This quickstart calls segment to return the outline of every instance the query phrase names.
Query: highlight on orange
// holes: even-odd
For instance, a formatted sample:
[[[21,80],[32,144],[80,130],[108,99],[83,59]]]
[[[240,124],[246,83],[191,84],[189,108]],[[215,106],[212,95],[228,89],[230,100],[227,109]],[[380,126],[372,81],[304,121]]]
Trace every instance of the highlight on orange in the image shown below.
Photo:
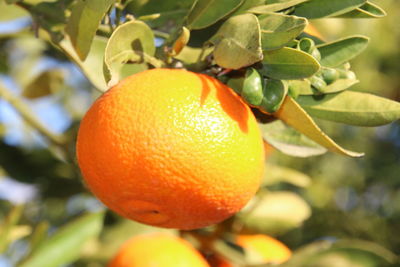
[[[175,236],[164,233],[155,233],[136,236],[124,243],[120,249],[106,267],[209,267],[209,265],[203,257],[190,243],[183,239]]]
[[[258,189],[264,169],[264,151],[262,137],[256,120],[250,109],[233,90],[214,78],[206,75],[178,69],[165,69],[161,68],[144,71],[126,78],[97,99],[82,120],[77,138],[77,155],[79,166],[88,187],[105,205],[120,215],[139,222],[160,227],[184,229],[195,229],[218,223],[235,214],[251,199]]]

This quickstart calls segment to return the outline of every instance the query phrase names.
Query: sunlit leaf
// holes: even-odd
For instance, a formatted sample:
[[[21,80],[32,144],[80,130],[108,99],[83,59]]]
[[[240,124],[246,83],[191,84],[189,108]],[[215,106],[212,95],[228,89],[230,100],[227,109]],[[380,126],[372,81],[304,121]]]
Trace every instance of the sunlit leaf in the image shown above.
[[[288,126],[281,121],[280,120],[265,124],[259,124],[262,131],[263,138],[271,145],[278,150],[285,154],[297,157],[307,157],[319,155],[326,153],[327,149],[319,145],[304,135],[292,128]]]
[[[56,233],[51,236],[37,248],[35,252],[22,263],[19,267],[56,267],[73,262],[78,258],[85,243],[99,234],[102,228],[103,217],[104,213],[92,213],[83,216],[59,229]]]
[[[249,212],[246,209],[239,215],[246,228],[248,228],[259,233],[270,234],[282,234],[293,228],[298,227],[311,215],[311,210],[308,204],[299,196],[292,192],[280,191],[278,192],[267,192],[255,198],[248,208]]]
[[[114,2],[114,0],[79,0],[73,7],[66,27],[66,31],[69,36],[74,47],[81,60],[84,60],[88,54],[94,37],[96,33],[98,27],[103,17],[110,7]]]
[[[386,16],[386,12],[381,8],[375,4],[368,1],[365,4],[347,13],[343,14],[337,17],[344,18],[380,18]]]
[[[1,9],[0,16],[0,22],[4,22],[9,21],[23,17],[30,15],[28,13],[28,12],[21,8],[15,5],[9,5],[2,1],[0,1],[0,11]]]
[[[105,91],[108,87],[104,78],[103,71],[103,58],[107,41],[105,38],[97,37],[92,41],[92,47],[88,55],[84,61],[81,60],[77,54],[70,41],[71,40],[65,39],[59,43],[60,47],[67,56],[71,58],[71,60],[77,64],[89,80],[97,89],[101,91]]]
[[[0,225],[0,254],[2,254],[5,252],[8,245],[11,240],[10,236],[12,231],[21,218],[24,207],[23,205],[18,205],[13,207],[12,207],[10,211],[5,217]]]
[[[190,29],[199,29],[207,27],[215,23],[226,16],[238,7],[244,0],[198,0],[197,2],[189,14],[187,20],[187,27]]]
[[[311,178],[305,174],[294,169],[289,168],[273,164],[266,164],[266,170],[262,184],[264,186],[274,185],[274,184],[283,182],[292,184],[296,186],[302,187],[306,187],[311,184]]]
[[[317,98],[310,96],[300,96],[297,100],[298,102],[311,116],[323,119],[352,125],[363,126],[377,126],[387,124],[393,121],[400,119],[400,103],[388,99],[365,93],[350,91],[344,91],[339,93],[326,95]]]
[[[296,6],[294,14],[295,15],[312,19],[320,18],[325,17],[337,16],[348,12],[354,9],[363,5],[367,0],[328,0],[330,1],[322,0],[311,0]]]
[[[154,37],[152,30],[143,22],[134,20],[121,25],[115,30],[108,41],[105,52],[104,61],[105,65],[104,74],[105,79],[112,85],[118,82],[121,78],[120,71],[124,64],[128,62],[135,63],[142,63],[146,61],[146,56],[153,56],[155,52]]]
[[[360,36],[351,36],[353,37],[348,37],[344,39],[338,40],[334,42],[324,44],[317,46],[321,54],[321,65],[329,67],[336,67],[352,59],[362,52],[366,48],[369,41],[368,37]]]
[[[265,1],[266,0],[245,0],[242,5],[232,13],[232,16],[241,14],[246,13],[249,9],[262,5],[264,5]]]
[[[309,0],[279,0],[277,1],[266,1],[267,4],[254,7],[247,11],[253,13],[258,14],[263,14],[278,11],[289,8],[307,1]]]
[[[214,56],[216,63],[222,67],[232,69],[237,69],[254,64],[262,59],[261,41],[260,32],[260,27],[256,16],[252,14],[244,14],[232,17],[225,22],[211,40],[211,42],[215,45]]]
[[[310,55],[304,52],[291,48],[285,47],[280,49],[271,51],[264,51],[263,68],[261,71],[266,76],[276,79],[299,79],[306,78],[311,76],[319,70],[320,66],[317,60]]]
[[[296,37],[303,31],[307,24],[307,20],[303,18],[274,13],[262,15],[258,17],[260,25],[261,31],[261,41],[263,50],[271,50],[280,48],[292,40]]]
[[[360,157],[365,154],[354,152],[344,149],[337,144],[319,128],[308,114],[302,109],[300,105],[295,102],[292,98],[288,96],[285,100],[281,107],[278,111],[275,116],[285,122],[289,125],[305,135],[317,143],[331,151],[344,155],[355,157]]]

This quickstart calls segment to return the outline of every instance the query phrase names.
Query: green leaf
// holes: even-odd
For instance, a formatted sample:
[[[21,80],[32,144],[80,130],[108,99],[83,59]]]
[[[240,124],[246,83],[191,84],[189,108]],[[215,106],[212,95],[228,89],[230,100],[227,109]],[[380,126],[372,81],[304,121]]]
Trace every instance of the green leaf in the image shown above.
[[[273,122],[265,124],[259,124],[264,140],[278,150],[283,153],[291,156],[300,157],[307,157],[319,155],[326,153],[328,150],[313,141],[304,135],[292,128],[288,126],[279,120]]]
[[[279,11],[285,9],[289,8],[307,1],[309,0],[279,0],[275,1],[267,1],[268,4],[254,7],[247,11],[256,14],[262,14]]]
[[[319,98],[315,98],[310,96],[300,96],[297,100],[298,102],[311,116],[323,119],[352,125],[363,126],[378,126],[390,123],[396,120],[400,119],[400,103],[388,99],[365,93],[350,91],[345,91],[340,93],[325,95]]]
[[[232,17],[227,20],[213,37],[210,41],[215,45],[214,56],[216,63],[222,67],[232,69],[237,69],[248,66],[260,61],[263,57],[261,47],[260,27],[256,16],[252,14],[244,14]]]
[[[268,186],[283,182],[288,183],[300,187],[308,187],[311,183],[311,178],[307,175],[303,173],[293,169],[273,164],[266,164],[265,170],[266,169],[263,180],[262,185],[264,186]]]
[[[51,69],[41,73],[30,82],[23,90],[22,95],[27,98],[33,99],[49,95],[58,91],[63,87],[64,83],[64,72],[60,69]]]
[[[19,267],[56,267],[73,262],[78,258],[85,243],[89,240],[98,236],[102,228],[103,217],[104,213],[91,213],[80,217],[80,218],[64,226],[40,245],[31,256],[26,259]]]
[[[114,2],[114,0],[79,0],[73,7],[66,27],[66,31],[69,36],[74,47],[81,60],[84,60],[88,54],[93,40],[100,23],[102,19],[111,6]]]
[[[22,205],[17,205],[12,207],[9,213],[5,217],[0,225],[0,254],[3,254],[8,246],[10,241],[10,236],[11,232],[16,225],[17,225],[20,220],[24,210],[24,206]]]
[[[108,41],[105,51],[104,61],[105,65],[104,77],[109,83],[109,85],[113,85],[119,81],[121,77],[120,72],[124,64],[128,62],[135,63],[143,63],[146,59],[147,56],[153,56],[155,52],[154,37],[152,30],[143,22],[135,20],[136,21],[131,21],[121,25],[115,30]]]
[[[15,5],[9,5],[2,1],[0,1],[0,11],[1,9],[0,18],[0,22],[3,22],[12,20],[27,16],[29,16],[29,13],[23,9]]]
[[[381,8],[375,4],[372,3],[368,1],[365,4],[347,13],[343,14],[337,17],[344,18],[380,18],[386,16],[386,12]]]
[[[92,44],[92,47],[85,61],[82,61],[77,54],[71,43],[69,39],[65,38],[64,40],[59,43],[59,46],[66,55],[73,61],[78,65],[85,75],[89,80],[98,90],[102,91],[106,91],[108,87],[104,78],[103,71],[103,58],[105,50],[106,44],[106,39],[101,37],[95,37]]]
[[[265,14],[258,17],[260,25],[261,31],[261,42],[263,50],[272,50],[280,48],[284,46],[296,37],[303,31],[307,24],[307,20],[304,18],[299,18],[299,17],[280,14],[274,13],[269,14]]]
[[[335,41],[336,42],[327,43],[317,46],[321,54],[321,65],[328,67],[336,67],[352,59],[362,52],[366,48],[369,41],[368,37],[360,36],[347,37],[347,38]]]
[[[367,0],[328,0],[330,1],[322,0],[311,0],[296,6],[294,14],[301,17],[305,17],[311,19],[336,16],[346,13],[354,9],[363,5]]]
[[[308,204],[303,199],[293,192],[285,191],[281,191],[277,192],[269,192],[261,195],[252,203],[239,214],[239,218],[242,220],[245,227],[257,232],[267,234],[281,234],[300,226],[311,214],[311,210]],[[248,208],[249,212],[246,212]]]
[[[339,79],[326,86],[323,90],[323,94],[327,94],[336,93],[345,90],[358,83],[359,81],[355,79]],[[293,81],[289,81],[289,89],[295,90],[297,91],[297,95],[316,95],[321,94],[312,88],[310,82],[307,80],[291,80]]]
[[[287,96],[284,102],[279,110],[274,115],[292,127],[305,135],[320,145],[324,147],[333,152],[353,157],[360,157],[365,154],[354,152],[344,149],[337,144],[319,128],[309,115],[303,110],[299,104],[294,101],[291,97]]]
[[[200,61],[200,62],[204,60],[213,50],[213,48],[205,48],[203,53],[203,48],[195,48],[187,46],[185,46],[182,50],[179,55],[175,56],[176,59],[183,61],[185,65],[189,67],[194,66]]]
[[[315,241],[296,250],[288,261],[280,265],[281,267],[302,266],[332,266],[332,262],[336,266],[356,267],[393,266],[398,262],[398,256],[376,243],[353,239],[340,239],[334,242],[323,240]]]
[[[264,4],[266,0],[245,0],[241,6],[232,13],[232,17],[233,16],[245,13],[250,9],[259,6],[264,5]]]
[[[200,29],[205,28],[215,23],[221,19],[225,17],[230,13],[234,11],[244,0],[198,0],[195,5],[190,12],[187,19],[187,24],[186,24],[189,29]]]
[[[263,74],[271,78],[278,79],[300,79],[312,76],[315,73],[319,70],[320,66],[317,60],[310,55],[304,52],[291,48],[285,47],[280,49],[272,51],[264,51],[263,68],[261,71]]]

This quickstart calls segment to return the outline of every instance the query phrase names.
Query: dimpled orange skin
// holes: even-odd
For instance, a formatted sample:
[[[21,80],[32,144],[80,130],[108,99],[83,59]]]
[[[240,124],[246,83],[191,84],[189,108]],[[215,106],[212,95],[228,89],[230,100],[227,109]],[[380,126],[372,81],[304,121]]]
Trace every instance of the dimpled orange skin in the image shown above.
[[[108,265],[107,267],[209,267],[208,263],[204,259],[199,252],[194,249],[187,241],[180,238],[160,233],[150,234],[135,237],[125,243]]]
[[[205,75],[177,69],[153,69],[130,76],[109,90],[94,103],[82,120],[78,134],[77,145],[77,156],[79,165],[86,183],[92,192],[108,207],[119,214],[136,221],[160,227],[184,229],[195,229],[217,223],[231,216],[242,208],[256,192],[259,186],[264,167],[264,158],[262,138],[256,120],[248,106],[229,88],[214,78]]]

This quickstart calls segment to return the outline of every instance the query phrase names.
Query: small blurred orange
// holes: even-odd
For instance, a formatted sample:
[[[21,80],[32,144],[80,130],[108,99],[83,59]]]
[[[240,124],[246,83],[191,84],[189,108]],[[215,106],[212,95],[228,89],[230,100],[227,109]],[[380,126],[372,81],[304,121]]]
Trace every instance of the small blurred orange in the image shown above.
[[[154,233],[134,237],[128,241],[123,245],[107,267],[209,267],[209,265],[199,252],[185,240],[175,236],[163,233]]]

